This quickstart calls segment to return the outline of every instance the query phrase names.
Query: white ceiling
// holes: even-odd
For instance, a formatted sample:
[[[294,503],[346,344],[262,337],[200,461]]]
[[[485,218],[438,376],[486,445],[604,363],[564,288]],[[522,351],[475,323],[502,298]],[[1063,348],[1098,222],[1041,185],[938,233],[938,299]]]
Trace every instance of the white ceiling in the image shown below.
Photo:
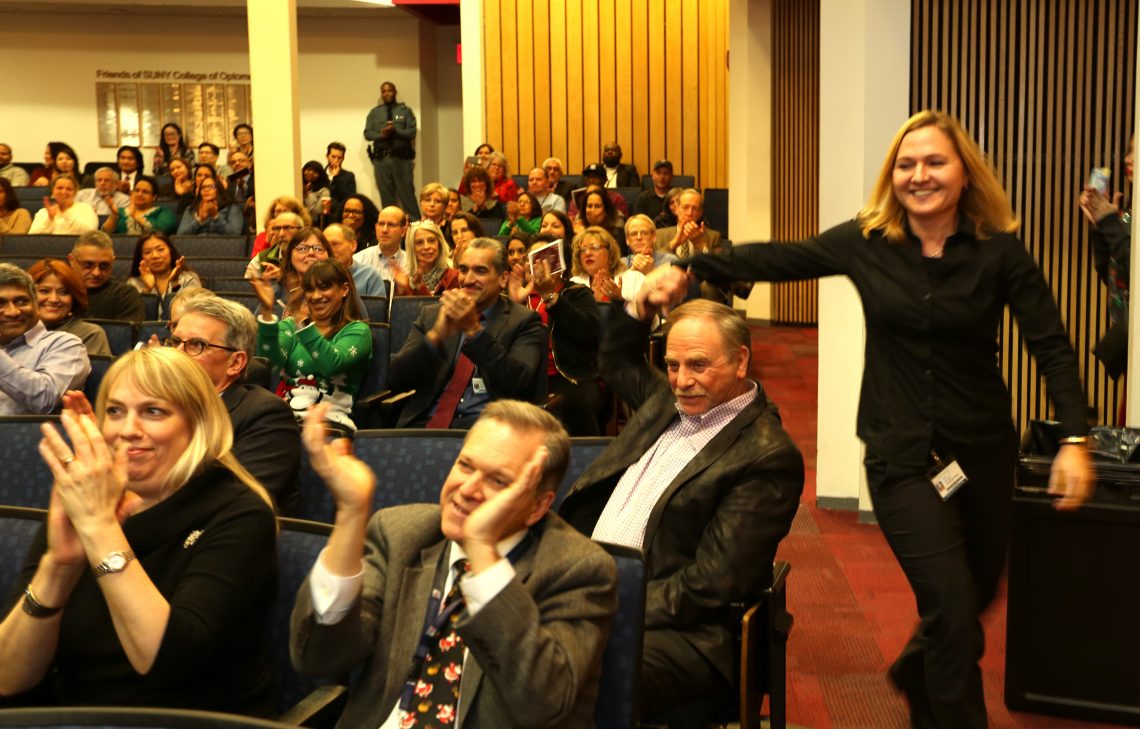
[[[37,13],[66,13],[89,14],[95,12],[102,14],[167,15],[245,15],[246,0],[0,0],[0,13],[18,12]],[[377,13],[404,13],[401,9],[382,6],[356,0],[297,0],[298,15],[364,16],[375,17]]]

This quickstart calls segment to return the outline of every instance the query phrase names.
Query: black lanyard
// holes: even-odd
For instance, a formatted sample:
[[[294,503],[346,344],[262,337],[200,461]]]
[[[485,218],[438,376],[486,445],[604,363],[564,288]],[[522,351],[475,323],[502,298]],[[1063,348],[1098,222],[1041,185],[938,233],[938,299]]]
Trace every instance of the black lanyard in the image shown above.
[[[441,628],[446,625],[452,616],[465,603],[457,599],[443,609],[440,609],[444,594],[443,590],[450,568],[447,559],[452,548],[449,543],[444,546],[435,571],[435,578],[425,614],[424,626],[414,656],[413,661],[401,693],[399,709],[406,712],[410,709],[422,666]],[[510,551],[506,557],[511,564],[515,565],[534,540],[533,529],[527,532],[519,543]],[[457,582],[463,575],[456,575]]]

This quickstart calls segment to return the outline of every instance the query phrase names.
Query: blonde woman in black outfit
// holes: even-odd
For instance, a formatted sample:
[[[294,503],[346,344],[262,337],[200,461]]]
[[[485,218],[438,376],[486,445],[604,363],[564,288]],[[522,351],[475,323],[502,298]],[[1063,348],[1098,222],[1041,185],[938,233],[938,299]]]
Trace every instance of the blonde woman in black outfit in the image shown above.
[[[956,120],[940,112],[923,111],[910,118],[896,134],[869,201],[856,218],[800,243],[738,246],[726,254],[703,255],[679,262],[700,279],[788,281],[845,274],[861,295],[866,325],[866,350],[857,431],[866,446],[865,464],[876,517],[915,594],[921,623],[888,675],[909,699],[914,727],[985,727],[987,722],[979,667],[984,641],[979,615],[991,601],[1002,572],[1009,533],[1009,511],[1017,451],[1009,397],[997,360],[997,335],[1008,304],[1045,380],[1066,438],[1054,462],[1049,488],[1058,509],[1075,509],[1089,497],[1095,482],[1085,444],[1087,404],[1074,354],[1051,293],[1036,264],[1014,233],[1018,226],[1007,197],[987,161]],[[930,478],[956,462],[969,481],[944,499]],[[651,275],[666,295],[687,290],[687,279],[678,267]]]

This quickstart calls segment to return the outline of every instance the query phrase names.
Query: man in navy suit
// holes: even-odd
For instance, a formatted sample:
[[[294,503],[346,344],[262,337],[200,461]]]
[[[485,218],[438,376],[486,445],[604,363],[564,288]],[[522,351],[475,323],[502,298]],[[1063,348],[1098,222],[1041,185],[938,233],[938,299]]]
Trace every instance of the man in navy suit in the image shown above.
[[[397,427],[470,428],[487,402],[506,398],[534,401],[545,395],[547,331],[537,313],[501,295],[507,285],[509,269],[503,244],[492,238],[476,238],[467,245],[458,264],[460,287],[443,293],[439,303],[424,306],[408,337],[390,364],[389,385],[393,392],[416,390],[402,410]]]

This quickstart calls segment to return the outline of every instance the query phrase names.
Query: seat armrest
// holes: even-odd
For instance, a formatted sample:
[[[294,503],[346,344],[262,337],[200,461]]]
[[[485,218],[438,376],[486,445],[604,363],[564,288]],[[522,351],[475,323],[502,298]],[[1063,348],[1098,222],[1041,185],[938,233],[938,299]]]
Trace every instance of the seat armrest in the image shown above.
[[[334,727],[338,720],[346,704],[348,694],[347,687],[340,685],[320,686],[275,720],[281,723],[298,727],[305,727],[309,729],[322,729]]]

